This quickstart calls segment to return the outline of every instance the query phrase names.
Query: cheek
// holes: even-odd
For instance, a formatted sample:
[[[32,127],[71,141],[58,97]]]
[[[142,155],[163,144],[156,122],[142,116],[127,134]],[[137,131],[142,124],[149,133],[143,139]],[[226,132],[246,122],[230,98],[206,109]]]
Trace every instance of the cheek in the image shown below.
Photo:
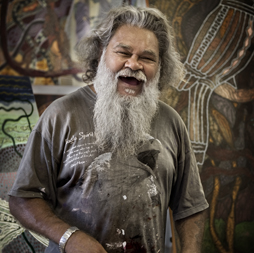
[[[106,58],[106,63],[107,69],[108,67],[111,71],[116,72],[117,72],[123,68],[124,64],[115,57],[110,57],[110,56]]]
[[[155,77],[158,70],[158,67],[149,67],[151,68],[147,68],[145,72],[146,76],[149,80],[153,79]]]

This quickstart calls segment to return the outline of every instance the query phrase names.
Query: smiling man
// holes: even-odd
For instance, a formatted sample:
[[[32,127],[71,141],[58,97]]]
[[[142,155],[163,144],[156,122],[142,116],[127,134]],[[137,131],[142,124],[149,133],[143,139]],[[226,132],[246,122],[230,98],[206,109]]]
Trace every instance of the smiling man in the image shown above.
[[[93,81],[93,86],[97,95],[97,101],[95,106],[94,115],[95,130],[98,146],[104,149],[110,148],[113,153],[117,153],[121,157],[127,157],[135,154],[139,145],[148,138],[146,137],[150,132],[151,122],[157,108],[159,94],[158,85],[160,74],[160,65],[158,41],[154,33],[148,30],[128,25],[123,25],[117,29],[114,35],[107,46],[103,51],[99,64],[95,79]]]
[[[183,69],[173,45],[171,29],[165,16],[155,8],[136,8],[128,6],[111,10],[90,36],[81,40],[77,47],[78,55],[86,70],[84,80],[88,85],[71,94],[56,101],[45,111],[30,136],[18,173],[17,178],[10,193],[10,209],[13,214],[24,226],[51,239],[46,252],[84,252],[88,253],[123,252],[164,252],[166,218],[168,207],[172,209],[176,227],[181,241],[182,252],[200,252],[204,221],[203,211],[208,207],[201,184],[195,159],[183,121],[173,109],[159,100],[159,93],[182,78]]]
[[[154,78],[159,68],[159,50],[158,41],[154,33],[146,29],[125,25],[124,25],[117,29],[115,34],[110,41],[105,52],[105,64],[112,72],[116,73],[120,71],[128,68],[134,71],[140,71],[140,77],[138,76],[135,78],[130,78],[122,73],[118,73],[119,79],[117,85],[117,91],[122,95],[131,95],[136,96],[141,94],[144,82],[146,81],[146,76],[149,81]]]

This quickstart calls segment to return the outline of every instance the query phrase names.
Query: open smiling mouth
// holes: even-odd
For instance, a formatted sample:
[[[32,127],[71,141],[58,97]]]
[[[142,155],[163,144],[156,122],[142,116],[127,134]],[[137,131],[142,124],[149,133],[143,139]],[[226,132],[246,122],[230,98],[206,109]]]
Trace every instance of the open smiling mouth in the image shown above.
[[[143,83],[143,80],[139,80],[134,77],[120,76],[119,75],[119,79],[124,82],[130,85],[138,86],[139,85]]]

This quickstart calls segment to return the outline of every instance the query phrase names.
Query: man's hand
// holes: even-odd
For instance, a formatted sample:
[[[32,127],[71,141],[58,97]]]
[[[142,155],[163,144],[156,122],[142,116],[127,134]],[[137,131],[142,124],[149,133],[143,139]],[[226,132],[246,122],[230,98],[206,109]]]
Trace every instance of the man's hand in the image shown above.
[[[200,212],[183,219],[175,221],[175,226],[178,233],[181,244],[181,253],[200,253],[201,251],[201,247],[204,229],[205,213],[205,211],[201,211],[203,212]]]
[[[28,199],[30,198],[20,198],[11,196],[9,200],[10,211],[13,215],[22,225],[28,229],[36,232],[48,238],[58,244],[62,236],[70,226],[70,225],[66,223],[57,217],[47,203],[47,202],[42,199],[36,198]],[[85,233],[81,231],[75,231],[68,240],[65,247],[65,252],[70,253],[106,253],[106,252],[100,243],[90,236]]]

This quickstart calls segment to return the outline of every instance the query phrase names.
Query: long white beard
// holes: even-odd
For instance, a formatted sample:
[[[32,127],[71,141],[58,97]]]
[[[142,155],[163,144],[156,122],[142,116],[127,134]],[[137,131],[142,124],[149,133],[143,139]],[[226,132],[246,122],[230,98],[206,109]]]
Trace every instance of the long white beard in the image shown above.
[[[126,158],[131,155],[135,155],[138,148],[147,139],[151,129],[151,122],[157,110],[159,94],[158,85],[160,74],[159,69],[154,79],[143,84],[143,90],[141,94],[137,96],[126,96],[120,95],[117,91],[118,76],[122,72],[114,73],[107,68],[105,62],[105,54],[103,53],[98,67],[97,74],[94,81],[94,85],[97,95],[97,99],[94,110],[94,119],[96,142],[100,150],[115,153],[118,157]],[[139,77],[144,73],[138,73]]]

